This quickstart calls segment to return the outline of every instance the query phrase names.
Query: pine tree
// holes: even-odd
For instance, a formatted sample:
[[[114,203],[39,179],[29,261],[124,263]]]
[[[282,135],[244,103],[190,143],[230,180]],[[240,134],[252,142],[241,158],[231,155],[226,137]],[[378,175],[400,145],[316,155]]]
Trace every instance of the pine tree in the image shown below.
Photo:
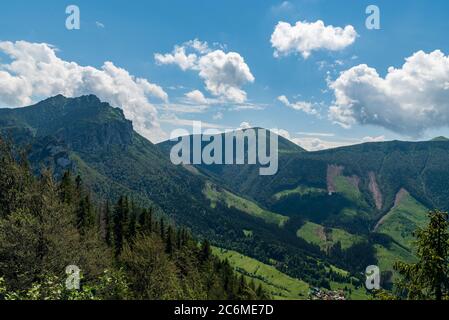
[[[129,221],[127,237],[128,240],[132,240],[135,237],[137,228],[137,221],[138,211],[134,203],[132,202],[131,201],[129,212]]]
[[[173,245],[174,240],[173,239],[174,235],[173,234],[173,230],[172,226],[169,226],[167,231],[166,238],[166,253],[171,254],[173,253],[174,247],[174,243]]]
[[[183,238],[182,240],[183,234],[183,230],[184,230],[182,227],[180,230],[179,228],[176,236],[176,245],[178,250],[180,250],[183,245]]]
[[[144,233],[147,231],[146,228],[147,210],[147,209],[143,208],[138,218],[138,228],[137,228],[140,233]]]
[[[153,210],[151,207],[148,211],[147,209],[147,217],[145,221],[146,231],[147,229],[150,233],[153,232],[153,227],[154,217]]]
[[[100,227],[100,231],[102,236],[103,241],[109,246],[113,245],[112,244],[112,240],[111,221],[111,215],[109,201],[106,201],[102,209],[101,210]]]
[[[60,185],[60,189],[61,201],[66,202],[64,203],[70,204],[74,202],[76,198],[76,186],[73,180],[72,175],[70,171],[66,171],[63,176]]]
[[[77,176],[75,180],[76,185],[76,189],[80,194],[82,187],[82,179],[80,175],[77,175]]]
[[[160,237],[161,239],[165,239],[165,235],[166,231],[165,227],[165,223],[163,218],[161,218],[160,223]]]
[[[203,263],[207,262],[210,258],[212,254],[212,253],[209,241],[207,239],[202,242],[202,243],[200,255],[200,261]]]
[[[413,264],[409,264],[401,262],[395,264],[395,269],[403,276],[396,284],[401,295],[406,295],[408,299],[430,299],[441,300],[449,295],[449,228],[448,213],[435,210],[428,213],[430,220],[428,226],[422,229],[418,229],[415,235],[417,239],[416,243],[418,262]]]
[[[84,196],[80,199],[77,210],[77,225],[78,229],[83,236],[94,224],[94,210],[89,195]]]
[[[117,203],[114,210],[113,224],[114,240],[115,253],[117,257],[118,256],[122,250],[124,237],[124,222],[125,208],[124,210],[125,204],[125,199],[122,195]]]
[[[30,170],[24,170],[24,165],[22,165],[15,160],[14,152],[12,142],[3,140],[0,136],[0,218],[5,217],[17,210],[25,209],[25,205],[29,197],[27,189],[30,185],[33,178]]]
[[[39,179],[34,176],[26,161],[22,159],[0,140],[0,296],[8,290],[14,297],[26,299],[118,299],[122,298],[157,299],[238,299],[239,280],[228,262],[223,262],[213,256],[209,241],[204,241],[200,248],[187,229],[178,229],[164,220],[156,221],[153,216],[153,210],[142,210],[129,201],[127,197],[122,196],[111,211],[108,201],[100,207],[91,201],[90,194],[85,190],[80,175],[74,180],[69,172],[65,173],[60,182],[56,183],[52,172],[45,170]],[[65,269],[68,265],[78,265],[82,271],[82,284],[85,290],[68,293],[64,291]],[[241,297],[253,298],[254,283],[249,288],[245,282],[240,285]],[[115,262],[112,256],[112,250],[106,244],[115,249]],[[128,236],[134,241],[126,241]],[[118,271],[117,266],[124,267]]]
[[[151,233],[153,230],[153,213],[152,209],[143,209],[140,214],[139,217],[139,231],[142,233]]]

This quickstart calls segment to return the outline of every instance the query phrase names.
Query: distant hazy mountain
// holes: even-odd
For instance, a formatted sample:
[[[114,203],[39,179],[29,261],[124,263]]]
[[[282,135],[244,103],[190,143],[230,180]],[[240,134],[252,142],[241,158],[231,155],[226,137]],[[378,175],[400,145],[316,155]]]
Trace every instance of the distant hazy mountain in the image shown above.
[[[449,141],[449,140],[448,138],[443,136],[438,136],[440,137],[436,137],[431,140],[432,141]]]

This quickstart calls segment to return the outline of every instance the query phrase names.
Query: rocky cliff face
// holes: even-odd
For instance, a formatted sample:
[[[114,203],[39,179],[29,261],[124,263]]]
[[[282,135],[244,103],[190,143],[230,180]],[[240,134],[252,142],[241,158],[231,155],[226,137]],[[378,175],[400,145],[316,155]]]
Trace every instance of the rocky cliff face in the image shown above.
[[[30,135],[36,138],[41,139],[50,135],[74,150],[81,151],[90,151],[112,145],[117,145],[125,147],[131,143],[134,135],[132,123],[125,118],[121,109],[111,107],[109,104],[101,102],[97,97],[92,95],[75,98],[66,98],[59,95],[27,108],[7,110],[0,110],[0,123],[4,133],[8,131],[13,132],[12,136],[21,137]],[[22,130],[21,134],[17,135],[17,130]]]
[[[67,171],[76,171],[76,165],[70,156],[70,151],[64,143],[52,137],[45,137],[41,139],[36,139],[29,150],[29,158],[30,162],[33,166],[35,172],[38,173],[44,168],[50,169],[56,178],[62,177],[63,174]]]
[[[92,122],[87,120],[83,120],[61,129],[56,135],[61,141],[66,141],[70,148],[76,151],[81,151],[86,152],[95,150],[101,148],[107,147],[112,145],[126,147],[132,143],[133,133],[132,123],[124,119],[105,122]]]

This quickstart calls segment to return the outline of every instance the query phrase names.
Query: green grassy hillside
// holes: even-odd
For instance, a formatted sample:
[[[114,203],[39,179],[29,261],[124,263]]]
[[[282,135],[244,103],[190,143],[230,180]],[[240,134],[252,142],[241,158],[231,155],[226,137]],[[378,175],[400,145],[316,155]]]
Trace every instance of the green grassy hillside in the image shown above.
[[[377,260],[378,258],[378,265],[381,271],[394,271],[393,267],[396,262],[400,261],[409,263],[417,261],[415,257],[411,252],[396,244],[392,243],[387,249],[385,246],[379,245],[375,245],[376,255]]]
[[[336,228],[326,228],[321,225],[310,222],[306,222],[297,232],[297,236],[305,240],[310,243],[317,245],[324,251],[325,251],[333,245],[340,241],[342,249],[348,249],[353,245],[363,240],[362,236],[353,235],[346,231],[342,229]]]
[[[357,186],[352,183],[351,182],[349,178],[344,176],[337,176],[334,181],[336,189],[336,192],[343,194],[345,196],[350,200],[356,204],[361,205],[365,204],[364,203],[364,202],[362,194]]]
[[[303,300],[309,298],[309,293],[310,285],[299,279],[293,278],[279,271],[274,267],[263,263],[235,251],[214,247],[212,253],[223,260],[227,259],[237,272],[245,276],[249,281],[253,280],[257,285],[262,284],[265,289],[271,294],[274,299],[283,300]],[[369,296],[363,286],[356,286],[350,282],[342,282],[330,281],[331,290],[342,290],[345,294],[346,298],[350,300],[367,300]],[[347,277],[347,272],[334,266],[326,268]]]
[[[425,226],[428,221],[427,212],[429,210],[417,201],[406,191],[402,191],[399,199],[397,199],[397,203],[379,223],[376,232],[387,234],[393,239],[401,245],[407,248],[412,248],[413,242],[414,241],[413,232],[419,227]]]
[[[323,189],[304,186],[298,186],[298,187],[294,189],[284,190],[282,191],[277,193],[273,196],[275,200],[279,200],[285,197],[287,197],[291,195],[297,195],[302,196],[314,194],[323,194],[327,193],[327,190]]]
[[[221,259],[227,259],[236,270],[238,272],[253,280],[257,285],[261,283],[268,292],[276,299],[291,300],[300,300],[308,298],[309,290],[309,285],[303,281],[296,279],[284,274],[276,269],[275,267],[265,264],[234,251],[218,248],[214,248],[213,253]]]
[[[261,219],[268,223],[276,224],[280,227],[283,227],[289,218],[285,216],[266,210],[262,208],[258,205],[251,201],[238,196],[226,190],[220,190],[218,189],[210,183],[207,183],[205,188],[204,193],[211,202],[211,206],[214,207],[216,206],[217,202],[223,202],[226,206],[235,208],[250,215]]]

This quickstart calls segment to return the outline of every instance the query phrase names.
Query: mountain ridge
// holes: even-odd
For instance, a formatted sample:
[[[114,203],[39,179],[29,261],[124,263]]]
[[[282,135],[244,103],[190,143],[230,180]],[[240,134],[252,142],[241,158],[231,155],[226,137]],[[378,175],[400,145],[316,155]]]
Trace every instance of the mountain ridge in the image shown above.
[[[93,193],[112,200],[123,194],[128,194],[138,202],[155,207],[158,211],[220,247],[240,252],[266,263],[273,263],[280,271],[318,286],[326,281],[326,264],[333,264],[357,274],[362,263],[375,263],[375,258],[394,257],[394,251],[389,251],[388,243],[394,243],[395,234],[388,234],[393,228],[384,226],[385,233],[381,238],[373,232],[373,228],[383,216],[392,210],[397,192],[403,188],[409,192],[411,197],[426,207],[449,207],[445,176],[449,178],[449,169],[444,165],[449,159],[449,141],[405,142],[397,141],[369,143],[314,152],[306,152],[285,138],[280,137],[279,172],[273,176],[260,176],[257,165],[214,165],[176,166],[171,163],[168,153],[175,142],[165,142],[155,145],[134,131],[131,122],[126,120],[121,110],[101,101],[95,96],[72,98],[56,96],[29,107],[18,109],[0,109],[0,135],[11,134],[21,145],[32,144],[30,159],[37,171],[42,164],[51,167],[60,174],[65,170],[72,170],[81,174],[85,183]],[[364,250],[363,262],[353,261],[354,253],[347,253],[344,259],[321,251],[320,247],[297,236],[298,230],[309,221],[326,228],[348,233],[350,237],[363,239],[362,243],[343,250]],[[269,217],[283,217],[285,222],[278,225],[269,223]],[[210,184],[214,185],[212,197],[205,192]],[[414,209],[413,201],[409,201],[409,208]],[[398,221],[393,219],[391,223],[398,225]],[[412,224],[420,219],[410,219]]]
[[[214,244],[246,254],[265,262],[275,258],[277,267],[295,277],[303,278],[312,283],[318,283],[324,267],[319,267],[318,253],[304,242],[293,234],[280,237],[280,230],[278,226],[267,223],[262,219],[220,202],[212,208],[210,200],[203,194],[208,180],[203,174],[196,174],[184,167],[173,165],[168,157],[160,148],[133,131],[129,121],[124,118],[122,112],[89,96],[78,98],[66,98],[60,96],[40,103],[37,108],[33,106],[15,110],[0,110],[0,133],[13,133],[15,139],[21,141],[23,145],[32,144],[33,153],[32,164],[38,173],[44,159],[39,157],[43,149],[64,148],[64,159],[69,159],[72,163],[71,169],[81,176],[85,185],[99,198],[105,198],[114,201],[121,195],[125,194],[138,203],[147,206],[152,206],[161,214],[181,225],[190,228],[199,238],[207,238]],[[53,164],[53,169],[61,174],[68,168],[58,168],[58,159],[48,159],[45,164]],[[251,230],[255,233],[253,238],[246,237],[244,230]],[[52,116],[47,118],[43,111],[52,110]],[[276,254],[274,248],[282,248],[282,255]],[[306,269],[302,267],[304,263],[311,266]],[[64,111],[55,113],[55,108]],[[43,144],[47,138],[51,143]]]

